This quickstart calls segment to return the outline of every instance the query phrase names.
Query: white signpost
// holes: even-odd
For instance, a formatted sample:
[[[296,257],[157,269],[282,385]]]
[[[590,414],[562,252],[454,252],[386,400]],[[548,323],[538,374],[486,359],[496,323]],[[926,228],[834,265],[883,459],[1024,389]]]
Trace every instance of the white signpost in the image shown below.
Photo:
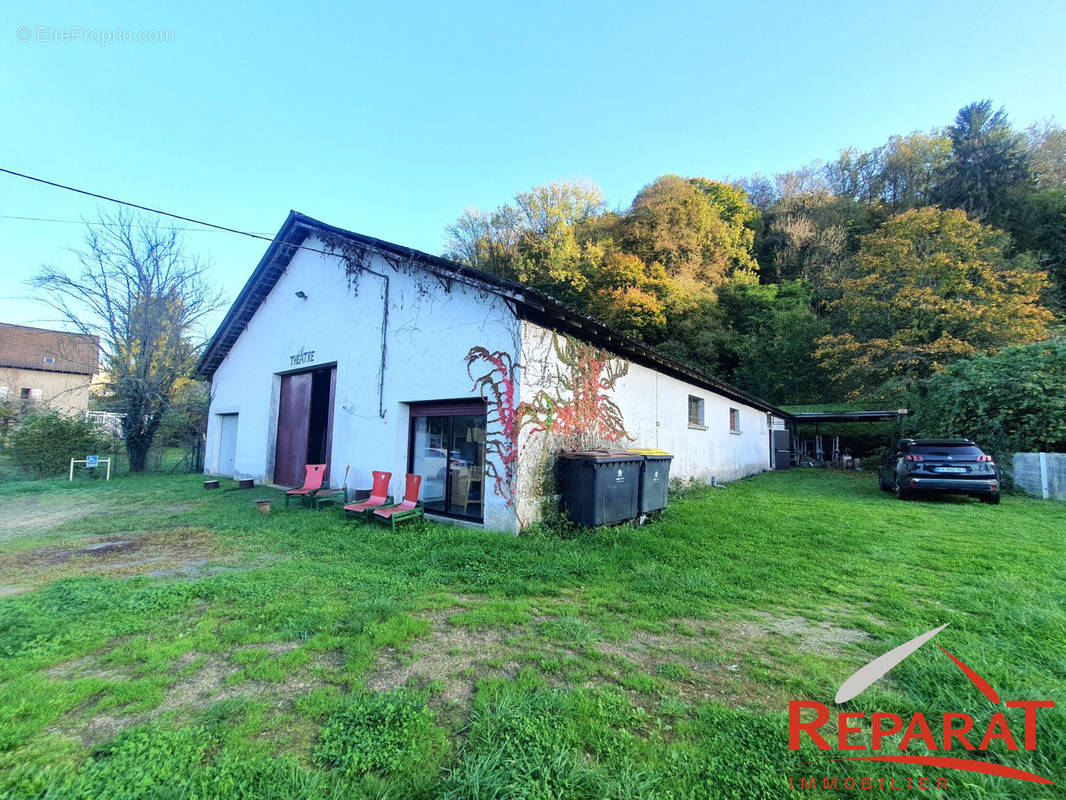
[[[73,481],[74,467],[78,464],[83,465],[87,468],[97,468],[101,461],[107,463],[105,480],[110,480],[111,457],[101,459],[98,455],[90,455],[80,460],[72,458],[70,462],[70,469],[68,482]]]

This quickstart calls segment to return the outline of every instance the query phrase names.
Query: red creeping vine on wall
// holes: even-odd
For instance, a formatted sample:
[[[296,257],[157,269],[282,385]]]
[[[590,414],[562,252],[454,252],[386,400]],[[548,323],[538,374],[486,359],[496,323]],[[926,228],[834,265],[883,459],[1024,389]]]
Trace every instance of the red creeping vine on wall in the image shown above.
[[[532,432],[556,433],[568,446],[580,446],[581,442],[590,438],[615,442],[628,437],[620,409],[607,394],[628,371],[628,362],[583,342],[553,333],[553,347],[559,362],[565,369],[557,369],[550,390],[540,389],[531,402],[516,403],[516,382],[521,367],[507,352],[499,351],[491,352],[480,346],[472,347],[465,358],[469,375],[488,405],[487,423],[497,431],[486,440],[486,475],[494,479],[494,494],[504,499],[509,507],[514,505],[517,487],[520,433],[528,426]],[[473,367],[477,361],[487,362],[490,370],[479,376],[474,376]]]
[[[518,457],[518,437],[521,427],[521,409],[515,405],[516,395],[516,380],[520,365],[512,360],[511,354],[501,351],[491,352],[479,345],[470,349],[465,359],[468,373],[488,405],[487,426],[490,430],[495,427],[495,432],[486,438],[486,453],[485,474],[494,480],[494,494],[506,500],[508,507],[513,506],[517,481]],[[473,366],[476,361],[487,361],[491,369],[483,375],[474,377]]]
[[[554,399],[543,390],[537,395],[544,395],[549,401],[553,400],[556,408],[553,430],[576,445],[580,439],[593,438],[616,442],[624,438],[631,438],[625,430],[623,417],[620,409],[607,393],[614,389],[616,381],[628,373],[629,364],[609,352],[572,338],[553,334],[553,345],[558,361],[568,369],[557,371]]]

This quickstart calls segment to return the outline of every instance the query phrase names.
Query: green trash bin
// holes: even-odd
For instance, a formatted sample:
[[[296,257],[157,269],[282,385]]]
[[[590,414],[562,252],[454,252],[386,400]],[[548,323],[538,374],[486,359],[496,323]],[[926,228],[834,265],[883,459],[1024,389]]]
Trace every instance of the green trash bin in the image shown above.
[[[638,496],[638,509],[641,514],[651,513],[666,508],[668,500],[669,471],[673,456],[665,451],[654,449],[632,449],[626,452],[641,455],[642,459]]]
[[[563,503],[569,517],[574,524],[585,526],[596,526],[620,522],[635,518],[638,514],[638,499],[641,469],[644,457],[624,451],[590,450],[562,454],[560,458]]]

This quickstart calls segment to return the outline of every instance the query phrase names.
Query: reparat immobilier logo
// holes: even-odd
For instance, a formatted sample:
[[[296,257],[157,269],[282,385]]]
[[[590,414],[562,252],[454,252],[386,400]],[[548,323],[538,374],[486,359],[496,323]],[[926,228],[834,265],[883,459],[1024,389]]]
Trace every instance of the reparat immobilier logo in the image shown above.
[[[886,762],[958,770],[1050,785],[1055,782],[1039,775],[999,763],[967,757],[936,755],[880,755],[886,739],[903,732],[897,749],[903,754],[912,742],[922,742],[929,752],[985,751],[992,742],[1002,742],[1008,751],[1019,750],[1018,739],[1002,711],[995,711],[976,747],[967,736],[975,736],[973,716],[962,712],[944,712],[939,725],[939,742],[923,712],[915,712],[906,724],[900,715],[888,712],[874,712],[868,717],[864,712],[837,712],[836,752],[873,751],[874,755],[839,756],[833,760]],[[837,705],[849,702],[948,626],[942,625],[895,648],[862,667],[844,682],[834,697]],[[789,750],[798,750],[805,735],[821,750],[829,751],[834,749],[820,732],[831,716],[827,705],[813,701],[789,701]],[[1051,700],[1007,700],[1004,707],[1023,709],[1022,748],[1029,751],[1036,749],[1036,717],[1038,709],[1054,707]],[[908,778],[905,785],[896,785],[894,778],[844,778],[843,789],[911,789],[946,788],[947,779],[937,778],[935,788],[923,777],[913,782]],[[944,648],[940,648],[990,702],[999,707],[1000,695],[978,674]],[[797,789],[837,788],[837,779],[826,778],[819,788],[815,778],[789,776],[789,787]],[[815,719],[804,722],[800,716],[804,710],[815,712]],[[860,723],[869,721],[869,731],[865,734]]]

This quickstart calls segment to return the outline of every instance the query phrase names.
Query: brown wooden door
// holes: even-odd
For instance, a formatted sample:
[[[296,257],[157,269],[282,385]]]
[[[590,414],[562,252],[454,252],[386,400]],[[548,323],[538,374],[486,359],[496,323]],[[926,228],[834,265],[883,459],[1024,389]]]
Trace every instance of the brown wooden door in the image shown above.
[[[312,372],[282,375],[278,420],[275,461],[274,483],[288,487],[297,487],[303,485],[309,432],[312,383]]]

